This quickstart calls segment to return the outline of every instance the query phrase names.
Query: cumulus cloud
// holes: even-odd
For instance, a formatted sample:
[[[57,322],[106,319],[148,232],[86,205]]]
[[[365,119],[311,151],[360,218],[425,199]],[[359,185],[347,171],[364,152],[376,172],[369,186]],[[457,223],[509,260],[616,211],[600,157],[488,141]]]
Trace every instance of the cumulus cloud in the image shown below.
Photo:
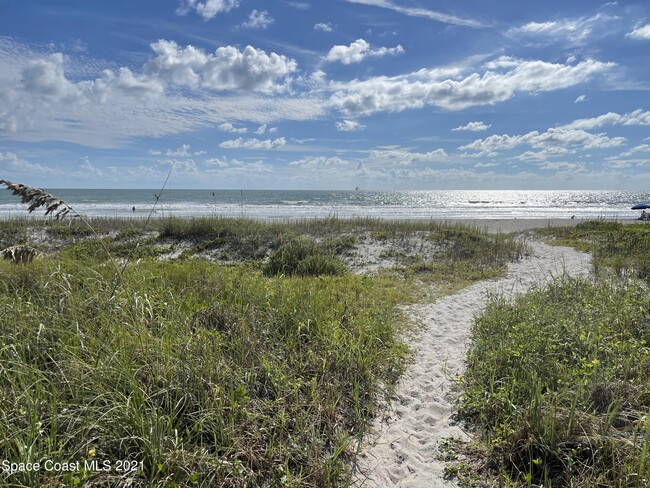
[[[64,65],[65,57],[60,53],[55,53],[43,58],[31,61],[22,71],[19,89],[32,97],[38,98],[41,102],[60,101],[72,103],[82,100],[90,102],[104,102],[117,92],[123,95],[136,97],[160,95],[164,91],[164,87],[159,81],[135,74],[128,68],[120,68],[117,73],[109,70],[104,70],[101,77],[94,80],[75,83],[71,82],[65,75]]]
[[[345,0],[350,3],[361,4],[379,7],[391,10],[408,16],[421,17],[443,23],[477,28],[484,26],[481,22],[471,19],[466,19],[459,17],[423,8],[407,7],[400,6],[389,0]]]
[[[614,112],[610,112],[593,118],[589,118],[579,119],[560,127],[567,129],[578,129],[589,130],[605,126],[618,125],[632,126],[635,125],[650,125],[650,111],[643,111],[641,108],[636,110],[622,115]]]
[[[170,149],[166,151],[166,156],[171,156],[184,157],[189,155],[190,145],[186,144],[184,144],[175,150]]]
[[[223,123],[217,126],[218,130],[222,132],[235,133],[245,133],[247,132],[247,128],[238,128],[234,126],[230,123]]]
[[[275,53],[268,54],[262,50],[247,45],[242,52],[232,46],[219,47],[213,54],[206,53],[202,50],[189,45],[184,48],[172,41],[160,40],[150,45],[157,56],[146,63],[143,70],[145,74],[177,85],[215,90],[250,90],[270,93],[286,90],[290,82],[289,75],[298,69],[295,61]]]
[[[347,65],[360,62],[367,57],[382,57],[388,55],[394,55],[403,53],[404,49],[401,45],[391,48],[382,47],[375,49],[371,49],[369,43],[362,39],[357,39],[348,46],[338,45],[332,47],[324,59],[329,62],[340,62]]]
[[[585,163],[567,162],[566,161],[560,162],[547,162],[542,163],[539,167],[544,170],[560,171],[581,172],[586,172],[587,170]]]
[[[190,47],[182,49],[172,43],[164,47],[169,50],[153,58],[145,73],[135,73],[128,68],[100,70],[96,78],[86,79],[89,69],[77,69],[78,60],[59,54],[36,52],[19,43],[0,42],[0,126],[0,132],[9,139],[27,141],[56,140],[97,147],[118,147],[137,137],[161,137],[238,120],[261,124],[282,120],[307,120],[322,116],[326,110],[325,101],[313,95],[287,97],[278,93],[289,83],[289,78],[275,79],[274,75],[294,69],[295,62],[250,48],[250,53],[228,50],[233,56],[226,61]],[[226,80],[220,87],[239,88],[226,96],[218,96],[219,91],[202,87],[212,85],[217,74]],[[264,93],[274,92],[274,97],[250,95],[250,91]],[[223,70],[233,70],[228,76]]]
[[[260,140],[256,138],[244,139],[240,137],[236,139],[222,142],[219,146],[223,148],[234,149],[262,149],[267,150],[272,149],[276,149],[285,145],[287,140],[283,137],[272,139]]]
[[[263,124],[257,128],[254,132],[257,134],[263,134],[267,132],[269,133],[273,133],[277,132],[278,128],[276,127],[270,127],[269,128],[267,124]]]
[[[338,131],[345,132],[350,132],[357,131],[365,129],[365,126],[354,120],[345,120],[341,121],[336,121],[335,126]]]
[[[646,24],[646,25],[638,27],[631,32],[626,35],[626,37],[639,40],[650,40],[650,24]]]
[[[236,0],[207,0],[203,1],[195,0],[181,0],[181,4],[177,11],[178,15],[185,15],[192,10],[198,14],[206,21],[210,20],[218,15],[218,14],[228,12],[233,9],[238,7],[240,1]]]
[[[575,99],[574,103],[581,103],[586,101],[587,99],[586,95],[580,95]]]
[[[183,144],[176,149],[169,149],[164,153],[168,157],[187,157],[193,155],[200,155],[205,154],[205,151],[198,151],[192,152],[190,144]]]
[[[248,21],[242,24],[244,28],[261,29],[265,29],[275,22],[275,21],[269,14],[267,10],[259,11],[255,9],[250,13]]]
[[[345,114],[352,115],[368,115],[381,111],[399,111],[433,105],[450,110],[459,110],[474,106],[495,104],[509,99],[519,92],[533,93],[557,90],[577,85],[590,79],[595,75],[607,71],[616,65],[592,60],[587,60],[574,65],[551,63],[537,60],[529,61],[507,58],[500,58],[501,66],[490,69],[482,74],[473,73],[465,77],[445,78],[441,76],[446,70],[421,70],[411,74],[393,77],[381,76],[359,81],[355,80],[345,83],[333,83],[332,86],[335,91],[330,98],[331,105]]]
[[[331,24],[332,23],[318,23],[313,26],[314,30],[316,30],[324,32],[332,32],[333,28]]]
[[[205,173],[234,174],[268,173],[273,172],[273,167],[267,163],[260,160],[252,162],[247,162],[235,159],[229,159],[225,157],[220,158],[213,158],[204,161],[204,165],[208,167]]]
[[[576,152],[576,149],[571,150],[564,147],[551,146],[547,147],[540,151],[528,151],[518,156],[517,159],[524,161],[544,161],[550,158],[554,157],[563,156],[567,154],[572,154]]]
[[[580,129],[552,128],[542,133],[534,131],[521,135],[494,135],[483,139],[479,139],[460,147],[461,150],[475,151],[479,155],[492,155],[497,151],[509,150],[523,145],[527,145],[537,149],[544,149],[562,147],[579,147],[584,149],[609,148],[620,146],[624,144],[626,139],[622,137],[609,138],[604,134],[592,134]]]
[[[11,179],[13,174],[45,175],[52,175],[60,173],[58,170],[37,163],[33,163],[21,158],[13,152],[0,152],[0,170],[6,178]]]
[[[650,145],[646,144],[642,144],[631,148],[631,149],[620,154],[618,157],[629,157],[635,154],[641,153],[650,152]],[[616,159],[614,158],[608,158],[611,159]]]
[[[369,161],[376,162],[389,162],[400,165],[409,165],[415,162],[435,162],[446,161],[448,156],[444,149],[438,149],[425,153],[412,152],[406,149],[397,147],[399,148],[382,149],[371,151],[369,155]]]
[[[342,159],[337,156],[330,157],[322,156],[309,156],[302,159],[290,162],[289,165],[307,168],[315,168],[338,167],[350,166],[353,163],[347,160]]]
[[[476,122],[471,122],[464,126],[460,126],[451,130],[454,131],[474,131],[472,132],[484,131],[490,128],[492,124],[486,124],[479,121],[474,121]]]

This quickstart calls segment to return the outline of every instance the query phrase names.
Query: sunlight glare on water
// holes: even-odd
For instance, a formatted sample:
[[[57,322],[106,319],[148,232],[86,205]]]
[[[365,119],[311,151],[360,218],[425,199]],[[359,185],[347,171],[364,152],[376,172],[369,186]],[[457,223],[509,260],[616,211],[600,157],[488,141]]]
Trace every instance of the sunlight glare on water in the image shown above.
[[[155,210],[155,217],[225,216],[264,219],[294,219],[336,216],[340,218],[369,217],[388,219],[520,219],[575,218],[584,219],[613,218],[622,220],[635,219],[639,214],[629,208],[635,203],[650,200],[650,192],[626,191],[495,191],[475,190],[415,191],[334,191],[268,190],[174,190],[163,192]],[[155,202],[155,190],[101,190],[57,189],[50,192],[72,205],[79,212],[89,216],[130,217],[145,217]],[[27,215],[26,208],[6,190],[0,193],[0,219]]]

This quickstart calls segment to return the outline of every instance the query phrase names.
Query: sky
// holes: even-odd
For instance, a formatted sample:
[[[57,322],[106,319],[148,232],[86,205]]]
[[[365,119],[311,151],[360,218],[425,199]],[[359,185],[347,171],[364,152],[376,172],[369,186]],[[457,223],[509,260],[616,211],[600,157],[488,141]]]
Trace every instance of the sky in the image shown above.
[[[160,188],[167,177],[174,188],[229,189],[369,189],[379,190],[472,189],[650,189],[650,3],[646,0],[603,2],[592,0],[501,1],[349,0],[0,0],[0,178],[47,188]]]

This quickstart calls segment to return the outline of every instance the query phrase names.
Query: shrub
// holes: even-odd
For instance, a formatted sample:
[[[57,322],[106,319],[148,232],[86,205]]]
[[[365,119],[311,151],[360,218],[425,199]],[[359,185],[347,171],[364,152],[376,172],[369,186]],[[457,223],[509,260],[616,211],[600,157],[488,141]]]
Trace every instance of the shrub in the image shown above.
[[[341,275],[345,273],[345,264],[337,257],[323,247],[319,245],[313,240],[302,237],[298,237],[280,246],[271,256],[264,268],[264,273],[268,276],[284,274],[289,276],[293,275],[306,276],[329,275]]]

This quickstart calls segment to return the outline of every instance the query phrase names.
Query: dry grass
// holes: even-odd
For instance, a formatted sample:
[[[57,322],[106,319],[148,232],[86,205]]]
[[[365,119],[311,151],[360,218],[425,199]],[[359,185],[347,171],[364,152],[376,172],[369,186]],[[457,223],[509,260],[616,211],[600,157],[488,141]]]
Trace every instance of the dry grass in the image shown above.
[[[57,220],[62,219],[71,212],[76,215],[78,215],[71,207],[62,200],[55,197],[42,189],[33,187],[26,185],[5,180],[0,180],[0,184],[5,186],[15,195],[20,196],[23,204],[29,204],[28,211],[30,213],[40,208],[45,208],[45,216],[52,214]]]
[[[40,253],[35,249],[26,245],[18,245],[16,246],[11,246],[1,251],[0,250],[0,254],[4,259],[14,263],[15,264],[24,264],[29,263]]]

